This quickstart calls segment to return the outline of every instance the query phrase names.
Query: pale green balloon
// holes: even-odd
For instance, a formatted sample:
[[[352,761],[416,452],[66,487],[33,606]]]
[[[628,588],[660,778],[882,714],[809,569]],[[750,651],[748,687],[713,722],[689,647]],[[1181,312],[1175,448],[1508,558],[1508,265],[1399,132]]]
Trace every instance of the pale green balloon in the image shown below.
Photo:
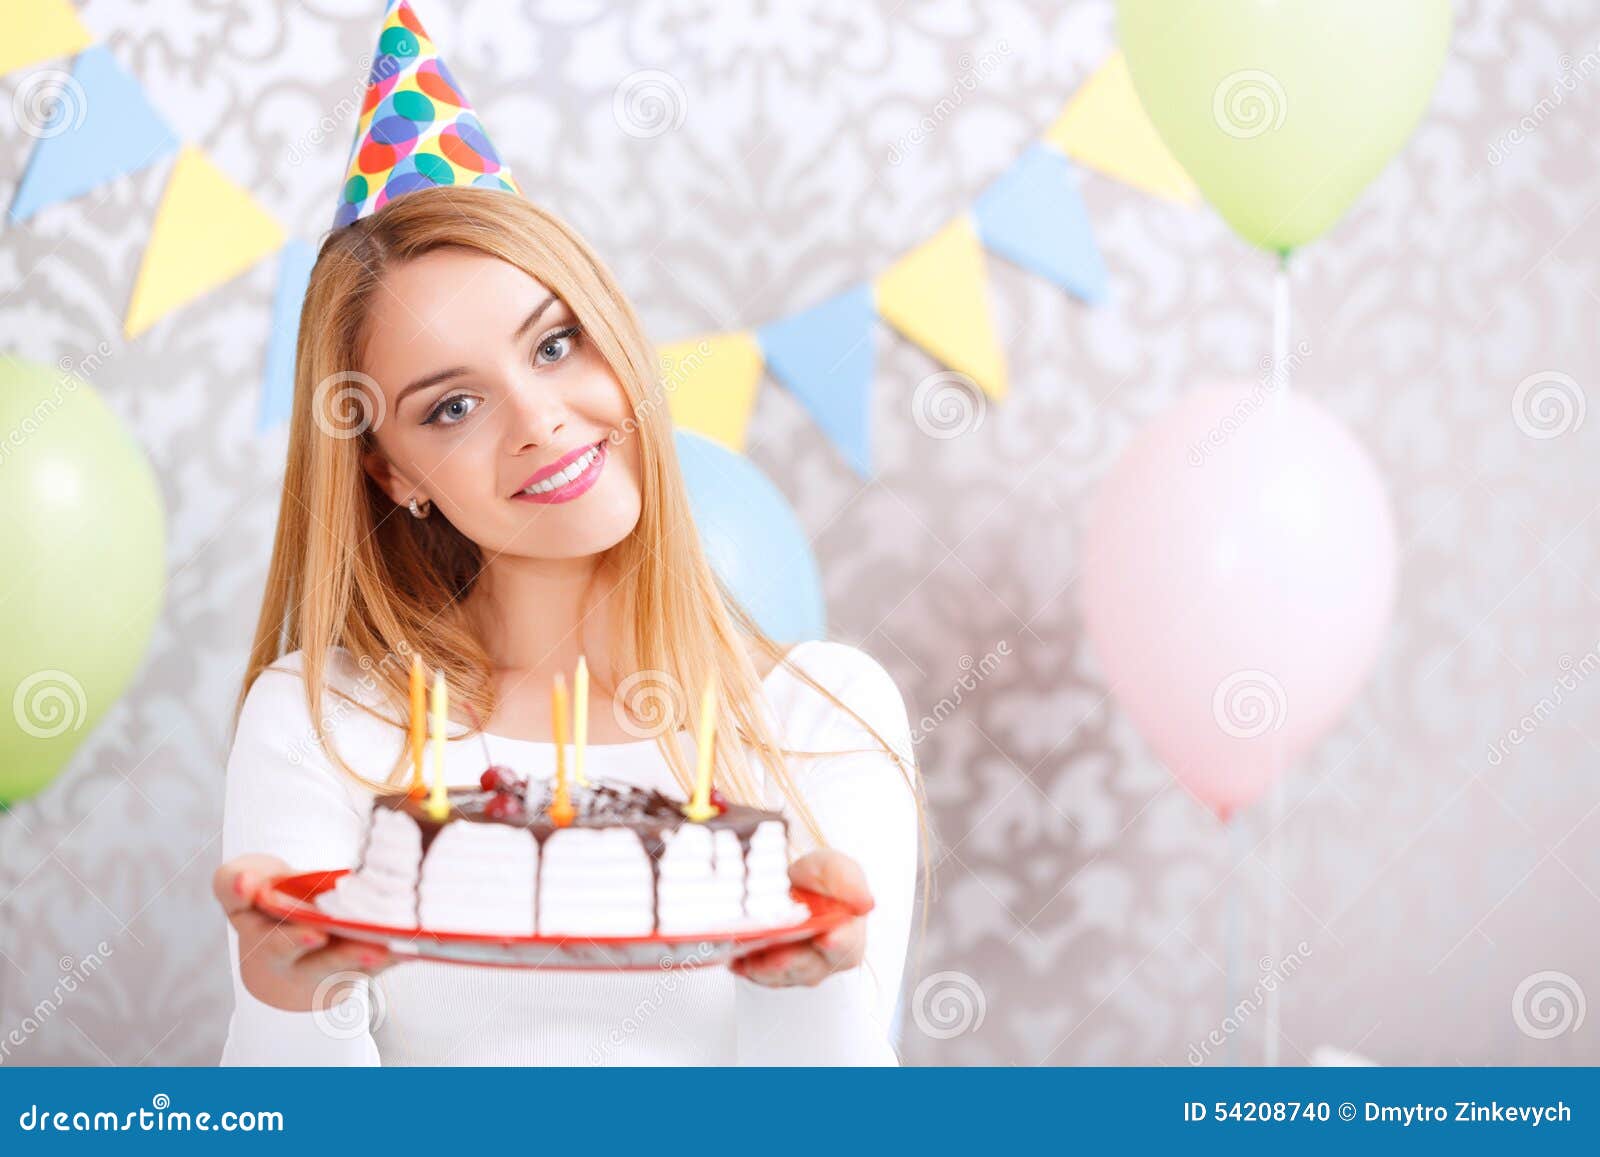
[[[56,775],[105,712],[122,695],[141,662],[162,602],[164,582],[164,515],[157,481],[141,447],[86,383],[73,375],[0,357],[0,589],[0,803],[11,803],[36,793]]]
[[[1138,96],[1160,135],[1214,207],[1243,238],[1269,251],[1285,253],[1325,233],[1405,142],[1427,106],[1448,47],[1452,21],[1450,0],[1117,0],[1118,34]]]

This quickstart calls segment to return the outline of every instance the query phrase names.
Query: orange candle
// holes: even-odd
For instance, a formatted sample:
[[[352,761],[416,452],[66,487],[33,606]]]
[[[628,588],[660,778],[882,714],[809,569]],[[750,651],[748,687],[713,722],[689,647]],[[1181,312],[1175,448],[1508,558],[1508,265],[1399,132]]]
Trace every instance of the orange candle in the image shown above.
[[[412,772],[408,795],[419,798],[426,794],[427,789],[424,782],[424,760],[426,736],[426,691],[424,670],[420,656],[414,652],[410,676],[409,746],[412,762]]]
[[[553,727],[553,738],[555,746],[556,782],[552,800],[547,813],[552,822],[560,828],[570,825],[576,813],[569,797],[565,757],[568,703],[564,676],[559,672],[555,676],[552,697]]]
[[[450,811],[445,780],[445,751],[448,708],[447,688],[443,671],[437,671],[435,677],[431,707],[432,734],[434,757],[434,774],[431,794],[426,805],[429,815],[437,819],[444,819]]]
[[[718,809],[710,803],[716,697],[716,678],[713,672],[703,692],[697,742],[697,772],[693,794],[682,810],[687,818],[695,822],[703,822],[718,814]]]

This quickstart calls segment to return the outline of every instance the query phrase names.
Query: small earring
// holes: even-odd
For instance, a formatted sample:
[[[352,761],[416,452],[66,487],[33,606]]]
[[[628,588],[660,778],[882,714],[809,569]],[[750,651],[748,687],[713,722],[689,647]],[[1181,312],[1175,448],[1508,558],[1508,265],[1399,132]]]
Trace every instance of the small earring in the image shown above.
[[[424,500],[420,508],[417,498],[413,497],[409,502],[409,510],[413,517],[420,519],[426,519],[431,512],[431,500]]]

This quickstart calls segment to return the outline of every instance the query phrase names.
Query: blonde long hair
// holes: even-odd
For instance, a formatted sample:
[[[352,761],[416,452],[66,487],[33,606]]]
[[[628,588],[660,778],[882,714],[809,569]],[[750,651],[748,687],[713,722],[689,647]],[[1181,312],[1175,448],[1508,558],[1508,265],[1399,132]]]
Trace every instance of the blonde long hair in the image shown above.
[[[257,676],[284,654],[301,650],[309,718],[322,721],[325,675],[333,647],[346,649],[395,714],[384,716],[335,687],[337,697],[390,724],[406,718],[411,653],[446,675],[454,703],[465,704],[474,722],[490,719],[496,702],[490,658],[462,605],[485,566],[483,551],[442,518],[396,517],[397,506],[361,467],[361,454],[374,446],[371,395],[347,388],[359,362],[367,309],[388,267],[444,246],[462,247],[501,259],[531,275],[566,303],[625,391],[633,411],[629,424],[640,449],[642,512],[634,531],[613,547],[620,623],[614,669],[649,673],[656,696],[658,745],[686,795],[693,777],[676,738],[698,704],[681,689],[700,688],[715,671],[720,689],[712,781],[732,800],[760,805],[760,792],[740,753],[747,744],[821,847],[827,844],[784,760],[844,753],[790,751],[777,745],[761,713],[762,682],[747,650],[747,642],[855,718],[898,765],[916,801],[924,864],[924,900],[928,884],[926,807],[916,767],[853,709],[795,665],[720,583],[702,551],[680,469],[655,354],[632,307],[602,262],[568,225],[529,201],[497,190],[443,187],[411,192],[323,241],[302,310],[285,480],[264,599],[233,725]],[[319,726],[316,739],[339,771],[376,792],[402,791],[408,758],[404,743],[384,782],[374,782],[347,765]]]

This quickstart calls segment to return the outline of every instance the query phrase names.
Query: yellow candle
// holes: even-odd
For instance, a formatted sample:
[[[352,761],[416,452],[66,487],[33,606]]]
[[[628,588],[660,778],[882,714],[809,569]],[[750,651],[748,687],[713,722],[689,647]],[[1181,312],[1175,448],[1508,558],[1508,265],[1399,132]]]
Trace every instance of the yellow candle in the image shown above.
[[[434,775],[431,795],[426,806],[429,814],[436,819],[446,818],[450,810],[445,781],[445,759],[446,725],[448,711],[446,682],[442,671],[437,671],[434,681],[431,708],[431,719],[434,756]]]
[[[697,773],[693,794],[683,808],[685,816],[695,822],[704,822],[719,813],[710,801],[716,696],[716,679],[713,673],[703,692],[697,742]]]
[[[553,738],[555,746],[556,782],[552,800],[547,813],[553,823],[562,827],[568,826],[576,814],[569,798],[565,758],[566,726],[568,707],[565,677],[559,672],[555,675],[552,697],[553,727]]]
[[[412,772],[409,789],[409,795],[419,798],[426,794],[427,790],[424,780],[424,763],[426,736],[426,687],[424,670],[420,655],[414,653],[410,677],[409,745],[412,762]]]
[[[579,787],[589,787],[585,772],[585,758],[588,724],[588,674],[585,658],[580,655],[576,670],[574,684],[574,778]]]

